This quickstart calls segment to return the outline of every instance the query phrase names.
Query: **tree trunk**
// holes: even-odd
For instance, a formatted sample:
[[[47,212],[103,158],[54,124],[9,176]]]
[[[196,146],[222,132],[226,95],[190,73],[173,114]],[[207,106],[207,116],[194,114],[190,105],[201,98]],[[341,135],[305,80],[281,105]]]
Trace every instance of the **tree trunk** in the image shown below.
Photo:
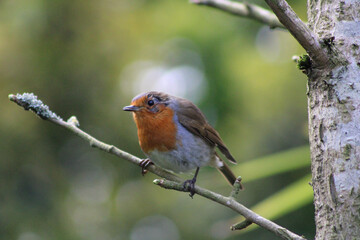
[[[360,53],[359,49],[360,43],[360,2],[355,0],[308,0],[308,12],[309,26],[320,38],[327,49],[332,63],[324,69],[313,68],[309,73],[308,90],[309,134],[311,150],[312,166],[312,184],[314,192],[315,217],[316,225],[316,239],[336,240],[343,239],[360,239]]]

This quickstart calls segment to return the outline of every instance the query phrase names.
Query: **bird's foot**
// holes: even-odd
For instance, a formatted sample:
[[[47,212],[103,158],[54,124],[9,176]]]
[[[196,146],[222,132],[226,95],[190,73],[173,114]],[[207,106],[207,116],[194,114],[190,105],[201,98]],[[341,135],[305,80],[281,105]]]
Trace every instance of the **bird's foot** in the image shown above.
[[[183,189],[189,192],[189,195],[192,199],[195,194],[195,185],[196,179],[190,179],[185,181],[184,181],[183,185]]]
[[[154,163],[148,158],[147,159],[143,159],[139,164],[140,167],[142,168],[141,173],[143,176],[149,171],[145,169],[150,165]]]
[[[197,179],[197,176],[199,172],[200,167],[196,167],[198,168],[196,170],[193,178],[189,180],[186,180],[183,184],[183,188],[185,191],[189,191],[190,194],[189,195],[192,199],[195,194],[195,183]]]

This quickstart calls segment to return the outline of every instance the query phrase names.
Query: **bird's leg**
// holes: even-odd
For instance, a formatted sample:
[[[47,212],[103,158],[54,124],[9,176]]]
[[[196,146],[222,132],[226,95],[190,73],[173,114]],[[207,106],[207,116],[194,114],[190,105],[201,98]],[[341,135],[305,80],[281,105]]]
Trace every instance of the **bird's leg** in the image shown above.
[[[141,174],[144,176],[148,171],[145,169],[150,165],[154,163],[148,158],[147,159],[143,159],[139,164],[139,165],[142,169]]]
[[[183,184],[183,188],[191,193],[189,195],[192,199],[195,193],[195,181],[196,183],[198,173],[200,168],[198,166],[195,172],[195,174],[193,178],[185,181]]]

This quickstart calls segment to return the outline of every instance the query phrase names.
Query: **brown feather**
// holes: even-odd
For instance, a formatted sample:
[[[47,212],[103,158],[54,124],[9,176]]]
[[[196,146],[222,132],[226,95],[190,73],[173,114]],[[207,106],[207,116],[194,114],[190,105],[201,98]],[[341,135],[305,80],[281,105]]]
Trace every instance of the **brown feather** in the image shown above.
[[[223,166],[217,168],[217,169],[227,180],[230,184],[230,185],[234,185],[235,182],[237,178],[236,177],[230,168],[220,157],[217,153],[215,153],[218,158],[219,158],[223,165]],[[243,189],[243,187],[241,183],[240,184],[240,189]]]
[[[205,117],[198,107],[191,102],[185,99],[178,98],[178,105],[177,114],[179,122],[189,131],[205,140],[209,145],[213,146],[217,146],[222,153],[228,158],[230,162],[235,163],[237,162],[230,153],[228,149],[222,140],[218,132],[209,124],[207,122]]]

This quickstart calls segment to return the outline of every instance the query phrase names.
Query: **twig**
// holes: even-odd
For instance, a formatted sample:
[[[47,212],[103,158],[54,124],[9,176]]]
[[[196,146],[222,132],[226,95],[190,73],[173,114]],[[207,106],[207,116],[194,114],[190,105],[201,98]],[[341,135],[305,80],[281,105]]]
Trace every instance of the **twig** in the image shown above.
[[[90,146],[95,147],[106,152],[113,154],[134,164],[139,165],[142,160],[132,155],[113,146],[100,141],[80,129],[78,120],[73,116],[66,122],[50,110],[48,106],[46,105],[33,94],[31,93],[25,93],[16,95],[10,94],[9,99],[25,109],[26,110],[30,110],[42,118],[65,128],[77,135],[86,141],[90,143]],[[199,195],[221,204],[230,208],[244,216],[249,221],[255,223],[268,230],[285,239],[298,240],[305,240],[305,238],[301,237],[282,227],[264,218],[253,212],[239,203],[234,199],[238,193],[241,185],[240,180],[242,178],[238,178],[234,185],[234,188],[229,198],[195,185],[195,192]],[[183,179],[180,178],[154,165],[149,165],[148,170],[158,176],[165,178],[160,180],[158,179],[154,180],[154,183],[164,188],[187,192],[187,191],[183,186]]]
[[[242,186],[241,182],[242,178],[239,176],[235,181],[233,185],[233,189],[230,194],[230,197],[235,199],[239,192],[242,188]]]
[[[276,16],[271,12],[259,6],[252,4],[247,3],[235,2],[227,0],[190,0],[190,2],[195,4],[208,6],[219,9],[224,11],[238,16],[245,17],[253,19],[270,26],[270,28],[285,28],[280,22]]]
[[[251,225],[252,223],[251,221],[246,219],[246,220],[243,221],[239,223],[232,225],[230,228],[232,231],[245,229],[247,227]]]
[[[235,200],[231,197],[226,197],[217,193],[211,191],[200,187],[195,185],[195,193],[227,207],[237,212],[243,216],[249,221],[253,222],[269,231],[274,233],[278,236],[284,239],[299,240],[305,240],[305,238],[298,235],[284,228],[269,220],[262,217],[244,206]],[[171,189],[179,191],[185,191],[182,184],[164,179],[155,179],[154,184],[158,185],[166,189]]]
[[[265,1],[273,11],[280,21],[289,31],[300,44],[307,52],[313,61],[315,66],[320,67],[324,67],[329,63],[329,59],[326,50],[322,48],[318,38],[296,14],[288,4],[285,0],[265,0]]]

